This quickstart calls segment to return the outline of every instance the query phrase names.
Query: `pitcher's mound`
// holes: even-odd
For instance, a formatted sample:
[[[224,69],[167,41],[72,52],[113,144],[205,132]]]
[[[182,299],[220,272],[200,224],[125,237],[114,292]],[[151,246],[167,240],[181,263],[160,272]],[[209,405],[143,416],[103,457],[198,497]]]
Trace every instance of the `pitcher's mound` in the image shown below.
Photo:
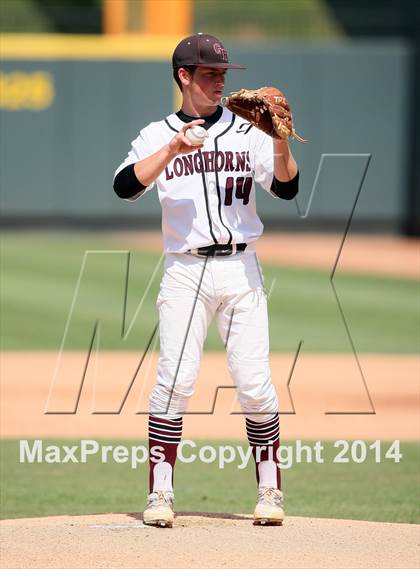
[[[1,564],[3,569],[20,568],[42,569],[151,568],[168,569],[189,567],[193,569],[244,568],[263,567],[267,569],[292,568],[386,568],[417,569],[419,565],[419,551],[418,546],[419,526],[413,525],[326,519],[289,517],[282,527],[253,527],[251,516],[186,512],[177,514],[174,529],[160,529],[144,526],[140,514],[108,514],[84,516],[68,516],[6,520],[0,522],[2,541]]]

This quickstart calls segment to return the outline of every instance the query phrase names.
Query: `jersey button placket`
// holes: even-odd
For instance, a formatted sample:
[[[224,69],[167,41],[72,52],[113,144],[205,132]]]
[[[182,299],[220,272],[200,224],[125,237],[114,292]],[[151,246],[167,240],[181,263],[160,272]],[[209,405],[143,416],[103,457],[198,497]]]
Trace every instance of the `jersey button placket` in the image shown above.
[[[209,203],[213,226],[216,237],[219,243],[223,242],[223,236],[218,215],[218,198],[217,193],[216,182],[213,176],[211,177],[207,173],[207,183],[209,192]]]

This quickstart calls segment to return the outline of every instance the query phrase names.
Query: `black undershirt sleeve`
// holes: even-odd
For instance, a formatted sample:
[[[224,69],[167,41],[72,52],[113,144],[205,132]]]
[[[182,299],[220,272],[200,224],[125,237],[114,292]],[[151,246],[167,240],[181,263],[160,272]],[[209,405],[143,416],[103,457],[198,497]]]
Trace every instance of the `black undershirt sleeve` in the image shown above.
[[[137,178],[134,171],[134,164],[132,164],[127,166],[118,173],[115,177],[113,187],[115,192],[120,198],[125,199],[129,199],[135,196],[141,195],[146,188]]]
[[[276,197],[287,200],[291,200],[297,195],[299,187],[299,170],[293,179],[285,182],[280,181],[274,177],[271,186],[270,190]]]

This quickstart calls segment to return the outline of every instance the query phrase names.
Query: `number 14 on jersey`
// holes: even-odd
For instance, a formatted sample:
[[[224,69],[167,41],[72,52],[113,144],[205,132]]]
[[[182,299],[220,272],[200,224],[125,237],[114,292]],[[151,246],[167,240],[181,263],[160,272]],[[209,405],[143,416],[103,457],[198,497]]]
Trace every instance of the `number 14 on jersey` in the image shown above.
[[[249,198],[252,187],[252,177],[236,177],[238,178],[230,177],[226,178],[225,191],[225,195],[224,206],[232,206],[233,192],[235,186],[235,198],[239,200],[243,200],[243,205],[247,205],[249,202]]]

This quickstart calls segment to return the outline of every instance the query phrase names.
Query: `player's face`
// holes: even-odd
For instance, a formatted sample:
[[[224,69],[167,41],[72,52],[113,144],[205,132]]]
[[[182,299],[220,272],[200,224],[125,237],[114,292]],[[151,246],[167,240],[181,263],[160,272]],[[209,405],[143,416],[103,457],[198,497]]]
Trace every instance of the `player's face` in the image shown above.
[[[209,67],[197,67],[191,81],[190,85],[192,98],[200,102],[201,104],[213,106],[219,104],[223,93],[225,81],[226,69],[221,69]]]

